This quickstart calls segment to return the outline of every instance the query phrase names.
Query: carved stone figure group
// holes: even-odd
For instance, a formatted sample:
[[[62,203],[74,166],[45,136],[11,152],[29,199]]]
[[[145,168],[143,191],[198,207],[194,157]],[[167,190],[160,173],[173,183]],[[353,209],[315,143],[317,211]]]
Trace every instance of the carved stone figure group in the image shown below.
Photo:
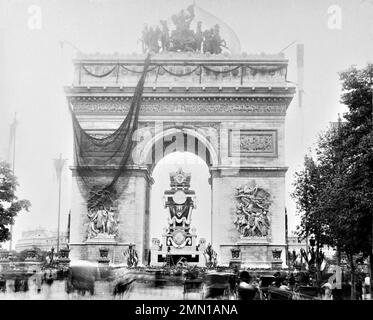
[[[261,188],[256,187],[252,188],[247,186],[238,188],[235,197],[237,199],[236,210],[237,215],[234,224],[243,237],[264,237],[268,235],[269,227],[270,224],[268,215],[270,203],[270,194]]]
[[[102,204],[98,210],[90,210],[87,215],[90,221],[89,226],[88,234],[88,238],[93,238],[100,234],[112,235],[116,236],[118,231],[118,222],[115,218],[115,214],[112,206],[108,211]]]
[[[222,52],[222,47],[226,47],[226,42],[221,38],[219,25],[215,25],[214,28],[202,31],[202,22],[198,21],[197,26],[195,31],[191,30],[191,23],[195,16],[193,4],[185,10],[181,10],[180,14],[174,14],[171,19],[176,28],[171,33],[165,20],[160,21],[161,26],[151,27],[144,25],[144,27],[141,40],[143,45],[143,52],[147,52],[147,51],[156,53],[169,51],[186,52],[190,51],[199,52],[208,52],[212,54],[218,54]]]

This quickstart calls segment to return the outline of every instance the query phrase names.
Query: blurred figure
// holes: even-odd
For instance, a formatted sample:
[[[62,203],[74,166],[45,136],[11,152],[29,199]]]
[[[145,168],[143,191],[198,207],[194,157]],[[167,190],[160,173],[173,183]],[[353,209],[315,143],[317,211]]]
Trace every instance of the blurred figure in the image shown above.
[[[42,281],[42,277],[41,272],[36,272],[36,270],[34,270],[34,276],[33,280],[35,284],[35,288],[38,295],[39,294],[41,293]]]
[[[296,282],[296,280],[293,273],[291,273],[289,277],[288,286],[289,284],[289,289],[292,291],[294,291]]]
[[[113,296],[114,294],[114,299],[119,298],[119,299],[123,299],[124,297],[129,295],[130,292],[133,288],[133,284],[136,280],[135,276],[133,275],[129,275],[123,277],[117,281],[114,287]]]
[[[279,289],[284,290],[290,290],[290,287],[289,289],[288,284],[286,280],[284,280],[281,284],[279,288]]]
[[[5,293],[6,291],[6,279],[2,276],[4,275],[0,275],[0,293]]]
[[[276,287],[280,287],[281,285],[281,283],[280,272],[277,271],[274,275],[275,279],[274,277],[274,284]]]
[[[99,274],[98,265],[96,264],[83,261],[79,261],[75,264],[70,266],[67,280],[66,281],[66,285],[65,289],[68,294],[73,293],[76,291],[79,295],[84,296],[88,292],[93,296],[95,292],[95,281]]]
[[[14,281],[14,292],[16,293],[21,291],[21,280],[20,275],[16,275],[16,277]]]
[[[356,295],[356,299],[358,300],[362,300],[363,298],[362,293],[363,295],[363,283],[361,277],[359,276],[357,280],[355,285]]]
[[[369,299],[368,296],[368,295],[370,292],[370,279],[369,275],[366,275],[364,279],[364,288],[365,290],[364,295],[364,299]]]
[[[332,285],[328,282],[327,282],[322,286],[323,292],[323,298],[321,299],[326,300],[332,300]]]
[[[238,287],[238,299],[241,300],[252,300],[255,298],[257,291],[258,293],[258,288],[255,286],[251,284],[251,279],[252,279],[248,271],[242,271],[240,274],[240,281]]]

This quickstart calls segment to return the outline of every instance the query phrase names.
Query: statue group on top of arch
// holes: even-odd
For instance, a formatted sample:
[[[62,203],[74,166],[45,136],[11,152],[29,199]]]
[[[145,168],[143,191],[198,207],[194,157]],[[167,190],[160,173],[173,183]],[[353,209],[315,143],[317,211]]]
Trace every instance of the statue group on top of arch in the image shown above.
[[[236,205],[236,213],[237,215],[234,223],[238,232],[244,237],[264,237],[268,236],[270,223],[268,214],[269,212],[269,207],[271,203],[270,194],[262,188],[256,187],[242,186],[237,189],[235,196],[237,202]]]
[[[193,52],[201,52],[205,53],[218,54],[222,52],[222,47],[226,47],[226,42],[221,38],[219,25],[217,23],[213,28],[203,31],[202,30],[202,22],[198,20],[197,26],[195,31],[191,30],[191,23],[195,16],[193,4],[191,5],[185,10],[181,10],[179,14],[175,14],[170,18],[175,26],[175,30],[170,33],[166,20],[160,20],[161,28],[159,26],[153,27],[144,26],[141,39],[143,46],[143,52],[147,52],[147,51],[156,53],[169,51],[184,52],[192,51]]]

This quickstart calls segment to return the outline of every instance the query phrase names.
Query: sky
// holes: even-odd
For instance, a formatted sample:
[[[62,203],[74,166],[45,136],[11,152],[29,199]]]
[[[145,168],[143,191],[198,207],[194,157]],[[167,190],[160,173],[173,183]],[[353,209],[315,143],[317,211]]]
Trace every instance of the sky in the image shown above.
[[[76,48],[85,53],[123,53],[140,52],[139,40],[144,22],[153,25],[192,4],[190,0],[0,0],[0,159],[8,160],[9,128],[16,112],[18,122],[16,144],[15,172],[19,181],[18,196],[31,200],[32,206],[30,212],[20,214],[14,227],[14,241],[18,239],[23,231],[41,226],[50,229],[56,229],[57,221],[58,186],[53,161],[60,154],[69,161],[62,174],[62,186],[61,227],[66,228],[71,196],[71,175],[68,166],[72,165],[73,153],[72,128],[63,86],[71,84],[73,72],[72,60],[76,53]],[[364,66],[373,59],[373,0],[281,0],[196,0],[197,5],[220,18],[234,30],[241,42],[242,51],[249,53],[276,53],[294,41],[304,44],[304,103],[300,109],[295,96],[288,109],[286,120],[286,164],[290,167],[286,176],[286,198],[290,230],[294,230],[298,220],[294,203],[290,197],[292,177],[295,171],[301,168],[303,156],[316,141],[318,133],[326,128],[330,121],[335,121],[346,109],[339,101],[341,92],[338,73],[352,65]],[[296,46],[292,45],[283,51],[289,60],[288,80],[297,83],[296,60]],[[154,171],[155,180],[168,180],[168,166],[163,167],[161,161]],[[331,24],[333,7],[341,11],[341,20],[339,24]],[[163,192],[163,184],[153,186],[152,200]],[[203,190],[206,179],[198,179],[194,189]],[[160,215],[159,199],[153,203],[153,211]],[[184,168],[198,176],[197,166]],[[61,47],[62,39],[69,43]],[[209,234],[205,229],[202,233]],[[37,15],[40,19],[34,20]]]

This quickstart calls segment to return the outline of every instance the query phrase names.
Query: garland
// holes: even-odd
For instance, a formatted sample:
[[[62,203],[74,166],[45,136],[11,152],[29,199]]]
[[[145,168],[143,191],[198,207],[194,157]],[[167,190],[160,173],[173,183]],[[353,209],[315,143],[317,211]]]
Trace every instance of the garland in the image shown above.
[[[201,67],[199,66],[195,67],[194,69],[188,72],[182,74],[178,74],[170,71],[165,68],[166,67],[161,66],[159,67],[167,73],[174,76],[178,76],[180,77],[189,75],[193,73],[199,69]]]
[[[200,65],[196,66],[193,70],[180,74],[171,71],[161,65],[156,65],[152,68],[147,70],[148,73],[158,68],[157,77],[160,69],[173,76],[182,77],[190,75],[194,73],[201,68],[205,69],[207,71],[217,74],[224,74],[233,72],[241,68],[247,68],[256,72],[274,72],[280,70],[284,68],[284,66],[273,67],[263,66],[246,66],[240,65],[231,69],[227,70],[219,71],[221,70],[216,70],[205,65]],[[120,67],[129,72],[139,74],[143,73],[143,70],[139,71],[128,68],[121,64],[116,64],[113,68],[106,72],[102,74],[95,74],[88,70],[86,66],[82,65],[83,70],[88,74],[93,77],[101,78],[105,77],[109,75],[117,69],[117,77],[119,73],[119,67]]]
[[[118,65],[121,67],[125,70],[129,72],[141,74],[143,73],[143,69],[142,71],[133,70],[128,68],[123,65]],[[148,72],[150,72],[156,69],[159,66],[156,66],[152,68],[147,71]]]
[[[242,66],[238,66],[229,70],[221,71],[212,69],[212,68],[202,65],[203,68],[208,71],[211,72],[219,74],[228,73],[238,70]]]
[[[111,74],[117,67],[118,66],[115,66],[110,70],[105,73],[101,74],[102,75],[95,74],[90,71],[85,67],[87,66],[82,65],[83,70],[88,74],[91,76],[101,78],[105,77]]]

